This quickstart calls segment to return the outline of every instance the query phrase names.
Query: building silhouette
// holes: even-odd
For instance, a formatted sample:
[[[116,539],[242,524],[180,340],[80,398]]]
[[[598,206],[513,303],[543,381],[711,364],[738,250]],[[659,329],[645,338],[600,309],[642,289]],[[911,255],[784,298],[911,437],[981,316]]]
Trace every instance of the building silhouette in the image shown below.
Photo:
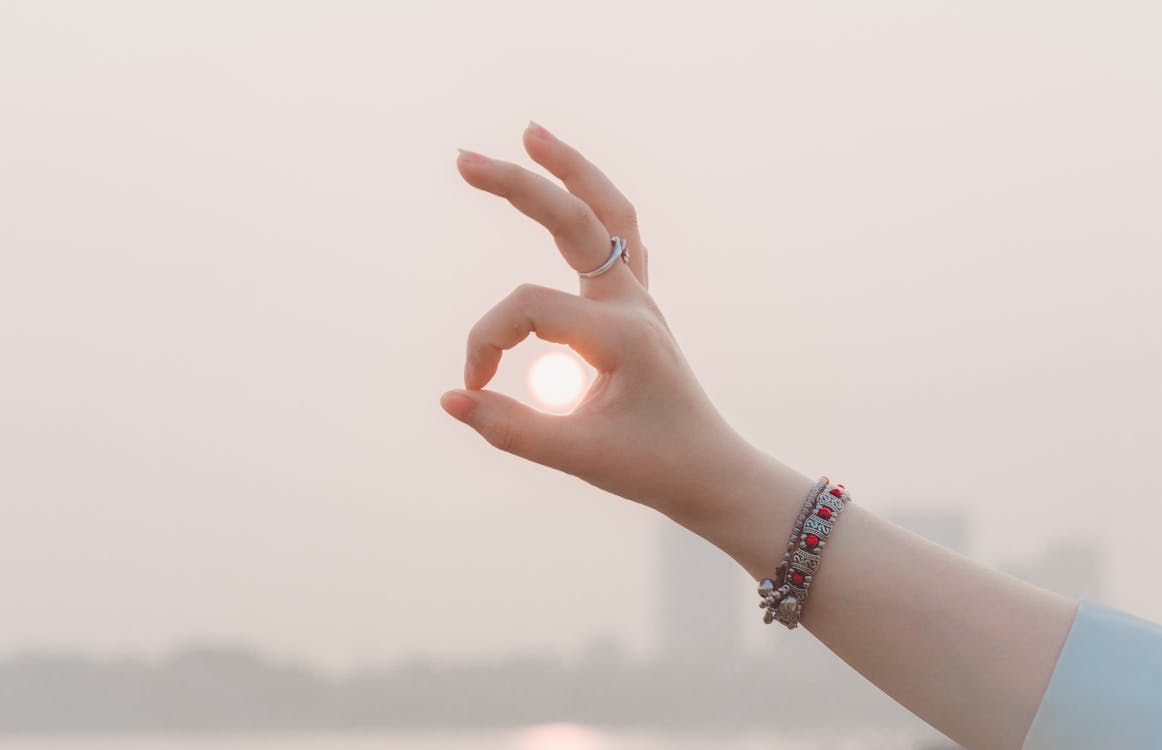
[[[628,659],[615,633],[593,638],[577,660],[532,654],[448,664],[420,659],[328,678],[305,666],[273,659],[248,646],[190,646],[162,659],[103,660],[77,654],[26,654],[0,658],[0,735],[61,732],[307,731],[383,727],[420,728],[496,728],[562,721],[622,728],[708,729],[768,728],[776,738],[788,729],[773,705],[794,705],[803,725],[827,730],[828,748],[862,733],[891,731],[924,739],[889,745],[900,750],[942,750],[955,748],[804,630],[762,625],[752,579],[733,559],[694,533],[664,519],[658,525],[658,577],[654,586],[660,651],[653,660]],[[1065,595],[1101,597],[1106,558],[1098,545],[1057,539],[1031,560],[1002,567],[1010,574]],[[968,557],[972,551],[967,512],[920,508],[884,516],[900,526]],[[744,646],[747,626],[760,627],[770,652],[759,655]],[[826,702],[800,702],[801,696],[826,694]]]
[[[1040,555],[1030,560],[1004,562],[996,566],[1000,570],[1037,586],[1074,598],[1083,596],[1101,600],[1105,594],[1106,556],[1100,545],[1075,539],[1056,539],[1050,541]],[[970,531],[969,515],[962,511],[934,509],[911,509],[884,515],[887,519],[928,539],[968,557],[974,557],[974,546]]]
[[[1011,563],[1000,566],[1002,570],[1030,583],[1072,598],[1086,597],[1101,600],[1105,594],[1105,570],[1107,561],[1103,550],[1099,545],[1078,540],[1052,540],[1039,557],[1029,561]]]
[[[659,579],[656,587],[660,653],[663,659],[689,662],[732,659],[740,657],[743,613],[751,614],[755,603],[743,600],[743,581],[750,577],[732,558],[709,542],[668,519],[659,521]]]

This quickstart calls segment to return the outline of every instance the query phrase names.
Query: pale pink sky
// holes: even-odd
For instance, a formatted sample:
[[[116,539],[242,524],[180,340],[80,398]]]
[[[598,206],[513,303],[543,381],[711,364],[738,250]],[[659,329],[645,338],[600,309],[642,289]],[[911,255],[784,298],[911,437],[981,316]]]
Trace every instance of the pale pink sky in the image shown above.
[[[581,647],[592,636],[614,635],[639,654],[652,651],[656,514],[495,450],[438,409],[438,394],[459,384],[464,336],[475,319],[521,281],[576,288],[547,233],[501,200],[468,187],[453,168],[456,146],[526,163],[519,136],[530,116],[592,156],[639,207],[655,295],[708,392],[743,433],[806,474],[831,473],[874,509],[971,506],[984,562],[1030,558],[1055,536],[1110,539],[1110,603],[1162,621],[1158,552],[1162,282],[1162,55],[1157,44],[1162,13],[1155,3],[593,3],[565,12],[546,2],[5,3],[0,13],[0,590],[5,591],[0,653],[36,646],[156,654],[192,639],[241,640],[336,668],[417,654],[448,657]],[[519,395],[535,341],[504,362],[497,386]]]

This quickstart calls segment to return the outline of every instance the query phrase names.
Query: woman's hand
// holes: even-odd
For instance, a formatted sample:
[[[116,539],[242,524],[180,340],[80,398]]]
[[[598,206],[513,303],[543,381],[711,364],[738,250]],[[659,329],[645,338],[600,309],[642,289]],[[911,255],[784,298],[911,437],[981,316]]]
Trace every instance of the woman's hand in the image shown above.
[[[449,414],[473,427],[495,447],[579,477],[607,491],[649,505],[693,529],[712,524],[730,507],[722,489],[750,470],[758,453],[725,423],[697,381],[648,290],[647,253],[641,239],[634,207],[600,170],[573,148],[532,122],[522,136],[528,154],[564,183],[565,188],[515,164],[464,151],[456,163],[461,174],[470,185],[503,197],[550,232],[566,262],[576,271],[591,271],[609,258],[611,234],[628,242],[629,257],[595,278],[580,279],[580,295],[523,283],[483,316],[469,332],[464,378],[467,389],[445,392],[440,403]],[[482,390],[497,370],[503,350],[515,347],[531,333],[572,348],[599,373],[581,403],[569,415],[547,415],[497,392]]]
[[[530,124],[523,141],[530,156],[563,181],[568,191],[514,164],[465,154],[457,166],[469,184],[501,196],[549,229],[566,261],[575,271],[593,270],[608,258],[611,234],[627,239],[631,258],[595,278],[581,280],[580,295],[523,284],[484,316],[469,333],[465,380],[468,390],[444,393],[442,406],[502,449],[575,475],[610,492],[650,505],[724,549],[757,580],[775,573],[783,543],[814,480],[752,447],[727,425],[698,384],[646,286],[646,257],[632,206],[607,178],[574,149]],[[800,622],[843,660],[913,713],[968,748],[1020,748],[1071,626],[1078,603],[969,560],[884,520],[854,502],[828,539],[823,574],[812,582],[811,596]],[[572,347],[598,371],[598,377],[575,412],[562,416],[543,414],[498,393],[481,390],[495,373],[503,350],[514,347],[530,333]]]

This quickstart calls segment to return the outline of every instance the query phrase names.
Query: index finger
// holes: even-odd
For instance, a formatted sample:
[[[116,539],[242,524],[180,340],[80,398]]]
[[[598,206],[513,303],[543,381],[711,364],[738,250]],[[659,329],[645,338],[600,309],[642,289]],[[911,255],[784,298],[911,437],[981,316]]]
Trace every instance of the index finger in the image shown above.
[[[604,304],[559,290],[524,283],[490,310],[474,325],[469,334],[464,375],[466,388],[482,389],[496,373],[503,351],[514,347],[532,333],[544,340],[568,345],[598,370],[607,371],[613,367],[617,349],[611,332],[616,330],[609,318],[610,313]]]

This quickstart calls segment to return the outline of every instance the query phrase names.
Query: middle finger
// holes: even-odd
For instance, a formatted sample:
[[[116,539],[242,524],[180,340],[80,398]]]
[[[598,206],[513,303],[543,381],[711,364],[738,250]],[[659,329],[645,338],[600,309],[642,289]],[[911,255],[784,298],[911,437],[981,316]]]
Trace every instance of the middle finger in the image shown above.
[[[473,152],[461,152],[457,165],[462,177],[473,186],[505,198],[516,208],[548,229],[567,263],[577,272],[591,271],[606,261],[611,251],[609,234],[604,226],[585,202],[544,177],[513,163],[488,158]],[[594,278],[582,280],[582,295],[593,297],[631,293],[637,283],[627,265],[619,261],[609,270]]]
[[[626,239],[629,244],[629,266],[644,287],[648,288],[647,252],[641,240],[635,208],[626,197],[599,168],[573,147],[555,136],[542,126],[530,120],[523,137],[525,147],[530,156],[563,182],[566,189],[586,203],[609,231]]]

